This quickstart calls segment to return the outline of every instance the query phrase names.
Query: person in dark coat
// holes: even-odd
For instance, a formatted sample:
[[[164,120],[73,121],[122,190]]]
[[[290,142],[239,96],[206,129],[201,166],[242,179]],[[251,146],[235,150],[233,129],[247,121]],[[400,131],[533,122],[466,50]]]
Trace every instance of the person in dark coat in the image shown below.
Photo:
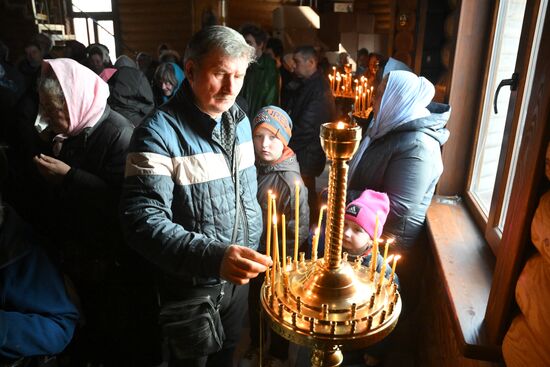
[[[25,366],[32,359],[38,360],[40,356],[50,357],[61,353],[72,338],[79,316],[77,309],[70,299],[66,289],[63,277],[46,255],[41,246],[45,243],[44,239],[36,235],[32,228],[22,220],[12,208],[3,202],[0,194],[0,366],[18,362]],[[3,151],[0,151],[0,179],[7,175],[7,161]]]
[[[253,122],[253,135],[258,177],[258,192],[257,197],[262,209],[262,215],[266,226],[272,223],[266,223],[269,195],[271,191],[276,197],[276,211],[278,215],[278,223],[281,223],[280,215],[284,214],[286,219],[286,244],[280,244],[286,247],[287,256],[293,256],[295,244],[296,204],[296,185],[299,189],[299,248],[303,244],[307,243],[309,222],[309,209],[307,201],[307,190],[301,178],[299,166],[294,152],[287,146],[292,133],[292,121],[286,112],[277,106],[268,106],[260,109]],[[243,359],[242,366],[247,361],[252,365],[256,365],[259,359],[260,333],[259,315],[260,311],[260,292],[264,279],[263,274],[251,280],[248,300],[251,344]],[[276,333],[271,333],[271,343],[267,359],[271,360],[268,365],[275,359],[282,363],[288,359],[288,342]],[[258,251],[265,253],[266,249],[266,233],[264,230]]]
[[[141,122],[154,108],[154,98],[152,89],[145,75],[135,67],[123,66],[118,68],[118,71],[109,79],[108,83],[110,91],[110,95],[108,99],[108,103],[111,108],[131,121],[134,126],[138,126]]]
[[[293,94],[293,98],[283,107],[289,114],[294,124],[289,146],[296,154],[300,167],[301,175],[309,193],[310,223],[314,223],[317,219],[318,213],[318,203],[315,180],[323,171],[325,167],[326,157],[321,145],[319,136],[321,125],[335,118],[335,101],[327,81],[318,69],[317,53],[312,46],[304,46],[295,50],[294,59],[296,65],[294,73],[302,80],[299,87]]]
[[[253,50],[239,33],[227,27],[213,26],[201,30],[192,37],[185,54],[185,79],[179,91],[134,131],[126,165],[126,175],[121,205],[123,227],[128,243],[158,268],[162,274],[159,281],[163,334],[169,349],[169,366],[232,366],[233,353],[239,341],[246,309],[247,283],[272,264],[268,256],[256,252],[262,230],[261,209],[256,200],[257,184],[250,124],[245,114],[235,102],[241,87],[247,67],[253,56]],[[198,321],[181,305],[200,300],[197,295],[208,296],[219,307],[215,319],[221,322],[226,339],[220,342],[220,329],[201,325],[207,331],[199,341],[197,328],[188,326]],[[213,343],[200,343],[205,340]]]
[[[264,52],[267,40],[267,33],[255,25],[246,25],[242,27],[241,32],[247,43],[255,49],[255,61],[249,65],[246,74],[244,83],[240,95],[246,99],[248,106],[247,116],[255,116],[260,108],[269,105],[279,105],[279,74],[275,62],[269,55]]]
[[[55,59],[45,63],[39,84],[40,112],[45,127],[44,136],[49,130],[52,143],[52,155],[40,154],[34,158],[35,166],[49,184],[42,189],[51,192],[52,199],[48,206],[50,225],[49,233],[55,246],[51,251],[56,254],[64,272],[73,280],[81,300],[85,324],[78,332],[70,348],[71,366],[102,364],[106,366],[136,365],[145,366],[156,364],[154,348],[160,346],[154,318],[138,312],[146,309],[140,306],[146,302],[150,313],[155,314],[155,298],[151,272],[144,261],[125,246],[118,219],[118,207],[127,150],[133,129],[130,122],[107,105],[109,86],[90,70],[71,59]]]

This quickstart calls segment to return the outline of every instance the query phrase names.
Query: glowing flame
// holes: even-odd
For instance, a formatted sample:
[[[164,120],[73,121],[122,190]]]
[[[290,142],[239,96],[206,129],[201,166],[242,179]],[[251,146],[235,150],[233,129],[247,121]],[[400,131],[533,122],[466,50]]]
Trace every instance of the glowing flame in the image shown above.
[[[336,128],[340,130],[345,128],[345,123],[341,121],[340,120],[337,124]]]

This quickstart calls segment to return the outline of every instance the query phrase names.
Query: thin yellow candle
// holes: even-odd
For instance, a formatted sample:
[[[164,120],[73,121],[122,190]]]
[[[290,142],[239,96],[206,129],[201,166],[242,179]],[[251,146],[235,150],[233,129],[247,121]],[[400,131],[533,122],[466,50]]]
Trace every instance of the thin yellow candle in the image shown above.
[[[271,233],[272,211],[272,199],[271,201],[272,191],[268,190],[267,214],[266,237],[266,255],[270,257],[271,248],[270,250],[271,238]]]
[[[359,99],[356,93],[355,97],[354,112],[354,113],[358,113],[358,107],[359,109],[358,102],[359,104]]]
[[[383,258],[383,262],[385,263],[387,258],[389,246],[390,245],[390,241],[386,241],[385,246],[384,254]]]
[[[373,247],[371,253],[371,273],[374,277],[374,275],[376,271],[376,267],[378,251],[378,244],[377,240],[374,240],[373,243]]]
[[[363,103],[362,101],[363,109],[362,111],[366,111],[366,94],[364,91],[362,95]]]
[[[395,274],[395,273],[397,262],[401,257],[400,255],[395,255],[393,259],[392,268],[390,277],[390,281],[393,281]]]
[[[378,239],[378,233],[379,221],[379,217],[378,212],[375,217],[375,221],[374,236],[373,240],[376,242]]]
[[[286,267],[286,223],[285,214],[281,214],[281,221],[282,241],[282,257],[283,271],[285,271]]]
[[[321,224],[322,226],[323,214],[325,210],[326,212],[327,207],[326,205],[323,205],[320,209],[318,221],[318,225],[317,228],[320,232]]]
[[[276,264],[279,264],[279,248],[278,250],[279,245],[278,238],[277,217],[275,215],[273,218],[273,260],[274,264],[273,266],[274,268]]]
[[[392,260],[393,256],[394,255],[389,255],[391,256],[384,261],[383,262],[380,274],[380,286],[383,286],[386,278],[385,279],[386,268],[388,263]]]
[[[318,245],[320,230],[320,228],[316,228],[315,233],[313,238],[312,247],[312,253],[311,257],[314,261],[315,260],[317,259]]]
[[[294,255],[294,261],[298,262],[299,235],[299,214],[300,192],[300,186],[298,181],[296,181],[295,184],[295,234]]]
[[[336,68],[337,67],[333,66],[333,78],[335,81],[336,77]]]

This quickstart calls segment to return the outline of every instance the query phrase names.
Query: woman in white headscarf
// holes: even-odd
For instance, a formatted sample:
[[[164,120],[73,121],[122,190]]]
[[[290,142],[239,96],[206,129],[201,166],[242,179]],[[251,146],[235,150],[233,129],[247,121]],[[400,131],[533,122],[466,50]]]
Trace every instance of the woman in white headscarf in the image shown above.
[[[421,239],[426,212],[433,196],[435,187],[443,170],[440,148],[449,138],[449,132],[445,127],[450,115],[450,106],[431,102],[434,96],[434,86],[426,79],[407,71],[390,71],[378,86],[373,108],[374,117],[356,154],[350,163],[348,191],[348,201],[354,200],[366,189],[387,193],[390,200],[390,211],[384,227],[384,237],[395,237],[395,244],[391,246],[390,253],[403,255],[398,268],[401,295],[403,300],[403,310],[396,330],[387,342],[369,348],[364,356],[365,360],[371,362],[385,359],[388,365],[401,365],[413,360],[414,340],[417,322],[413,311],[417,306],[428,252],[426,244]]]
[[[385,225],[385,233],[396,238],[396,242],[400,247],[409,248],[415,243],[423,227],[426,212],[431,200],[438,180],[443,170],[440,148],[448,139],[449,131],[444,127],[450,115],[450,106],[431,102],[434,95],[434,86],[426,79],[407,71],[392,71],[384,77],[377,90],[373,108],[375,116],[354,158],[350,163],[348,194],[348,201],[353,199],[366,189],[370,189],[388,193],[390,200],[390,212]]]

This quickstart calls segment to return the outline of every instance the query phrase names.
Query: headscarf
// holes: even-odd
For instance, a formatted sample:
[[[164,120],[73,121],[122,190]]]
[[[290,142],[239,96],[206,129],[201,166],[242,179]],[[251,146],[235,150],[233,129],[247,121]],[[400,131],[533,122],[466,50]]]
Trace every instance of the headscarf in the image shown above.
[[[109,95],[109,86],[102,79],[91,70],[75,61],[71,59],[60,58],[43,61],[51,66],[61,86],[68,109],[70,121],[67,133],[58,135],[55,139],[65,139],[69,136],[73,136],[77,135],[85,128],[94,126],[99,120],[104,113]]]
[[[432,100],[435,94],[435,89],[432,83],[424,77],[419,77],[412,72],[401,70],[396,70],[389,73],[385,90],[382,96],[380,107],[359,147],[358,151],[350,163],[349,178],[351,178],[361,158],[371,141],[381,138],[393,130],[406,123],[420,118],[429,116],[430,113],[426,107]]]
[[[172,89],[172,92],[170,96],[166,96],[164,95],[162,96],[163,102],[164,103],[166,102],[178,91],[182,84],[185,77],[183,70],[175,63],[171,62],[167,63],[171,65],[172,65],[175,75],[177,81],[177,85]]]

